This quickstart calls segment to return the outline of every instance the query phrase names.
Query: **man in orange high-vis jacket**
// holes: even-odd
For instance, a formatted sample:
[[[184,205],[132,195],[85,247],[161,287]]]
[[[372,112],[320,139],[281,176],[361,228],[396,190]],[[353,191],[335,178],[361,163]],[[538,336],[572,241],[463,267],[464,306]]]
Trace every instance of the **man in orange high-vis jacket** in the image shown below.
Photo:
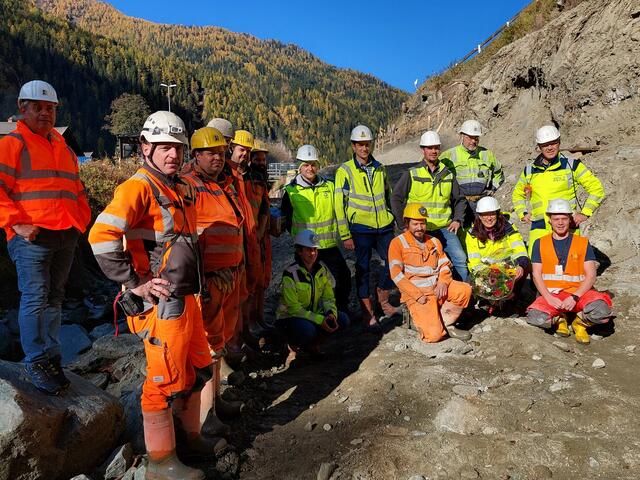
[[[140,138],[144,164],[133,176],[117,187],[112,201],[97,218],[88,236],[96,260],[107,277],[127,287],[122,296],[139,300],[137,308],[131,308],[127,319],[130,330],[143,338],[147,363],[147,375],[143,386],[141,399],[145,441],[149,458],[147,477],[157,479],[204,479],[203,472],[182,465],[175,454],[176,442],[172,411],[180,419],[178,432],[183,438],[180,445],[196,453],[214,455],[226,446],[225,439],[206,439],[200,435],[200,391],[213,375],[211,355],[196,294],[202,290],[202,265],[197,240],[197,225],[194,188],[177,177],[183,161],[183,148],[187,143],[184,122],[172,112],[159,111],[152,114],[145,121]]]
[[[244,216],[230,176],[224,174],[226,141],[221,132],[211,127],[205,127],[194,132],[191,139],[192,157],[194,161],[184,168],[182,178],[196,189],[196,207],[198,214],[199,245],[203,255],[207,294],[201,298],[204,325],[214,361],[215,375],[205,386],[202,393],[201,412],[201,422],[206,424],[206,433],[225,435],[229,433],[229,427],[220,422],[216,413],[229,416],[240,411],[241,402],[226,402],[220,396],[220,360],[224,355],[226,342],[232,338],[239,317],[240,303],[239,291],[240,287],[239,276],[243,262],[243,234]]]
[[[391,241],[388,258],[391,277],[401,291],[401,300],[406,304],[413,324],[417,329],[423,341],[430,343],[437,342],[448,335],[466,341],[472,337],[469,332],[458,329],[454,325],[471,298],[471,287],[466,283],[453,280],[450,268],[451,263],[447,257],[439,240],[426,234],[427,209],[420,204],[410,203],[405,208],[403,214],[406,231]]]
[[[18,318],[25,368],[35,387],[48,394],[56,395],[70,384],[61,367],[59,336],[61,321],[61,306],[64,299],[65,287],[79,236],[86,228],[91,216],[86,194],[79,175],[77,158],[60,134],[54,129],[58,99],[54,88],[46,82],[35,80],[22,85],[17,102],[23,120],[17,122],[16,129],[0,140],[0,224],[5,230],[9,254],[16,267],[21,297]]]
[[[269,232],[270,208],[267,165],[267,158],[268,148],[264,142],[256,140],[250,156],[250,163],[243,176],[248,200],[251,206],[256,228],[256,238],[258,243],[260,255],[260,269],[254,293],[243,313],[245,334],[245,342],[250,342],[254,349],[258,347],[258,339],[269,330],[264,317],[264,307],[265,291],[271,281],[272,265],[271,242]]]
[[[245,220],[243,227],[245,260],[243,270],[240,275],[240,301],[241,305],[246,303],[254,292],[257,284],[261,279],[260,255],[257,237],[257,226],[254,219],[250,202],[247,195],[245,182],[243,176],[250,158],[250,152],[254,145],[254,136],[246,130],[236,130],[230,142],[225,172],[233,178],[233,185],[236,190]],[[222,381],[226,383],[228,378],[233,372],[228,363],[235,363],[243,359],[242,348],[243,342],[242,337],[243,325],[242,316],[240,316],[234,337],[226,344],[227,354],[221,363],[221,369]],[[238,380],[242,376],[236,376]]]
[[[571,220],[573,212],[569,201],[562,199],[550,200],[546,213],[553,232],[536,240],[532,247],[532,277],[540,295],[528,308],[528,323],[546,329],[554,328],[557,335],[566,337],[570,335],[567,320],[567,314],[575,313],[576,317],[572,323],[576,341],[583,344],[591,343],[587,327],[608,322],[612,313],[612,302],[610,296],[593,288],[596,279],[597,263],[596,258],[587,238],[570,233]]]

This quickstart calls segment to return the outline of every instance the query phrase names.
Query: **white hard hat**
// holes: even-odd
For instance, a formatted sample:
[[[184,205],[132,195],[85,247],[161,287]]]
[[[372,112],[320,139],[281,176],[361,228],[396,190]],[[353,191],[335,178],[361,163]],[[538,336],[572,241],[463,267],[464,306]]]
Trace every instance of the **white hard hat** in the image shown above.
[[[373,141],[373,136],[371,130],[367,126],[361,125],[357,125],[351,132],[350,140],[353,142],[366,141]]]
[[[546,211],[547,215],[556,214],[564,214],[571,215],[573,212],[570,202],[564,199],[556,199],[550,200]]]
[[[495,212],[500,210],[500,206],[498,202],[495,198],[490,196],[487,196],[480,199],[477,203],[476,209],[476,213],[484,213]]]
[[[560,139],[560,133],[556,127],[552,125],[545,125],[538,129],[536,133],[536,143],[540,145]]]
[[[426,131],[421,135],[420,140],[420,147],[432,146],[441,145],[440,136],[434,131]]]
[[[294,244],[298,246],[308,247],[313,248],[317,248],[320,246],[316,235],[313,231],[309,230],[302,230],[296,234],[294,240]]]
[[[34,80],[24,84],[19,91],[18,101],[25,100],[48,101],[57,104],[59,103],[56,91],[52,85],[44,81],[38,80]]]
[[[176,114],[166,111],[158,111],[153,113],[145,120],[140,137],[151,143],[177,143],[188,144],[185,124]]]
[[[208,122],[207,126],[214,128],[220,131],[224,137],[233,138],[234,136],[234,130],[233,126],[231,122],[223,118],[214,118]]]
[[[296,159],[302,162],[306,162],[319,161],[319,158],[317,150],[313,145],[305,144],[298,148],[296,155]]]
[[[459,132],[470,136],[482,136],[482,128],[479,122],[475,120],[467,120],[463,122]]]

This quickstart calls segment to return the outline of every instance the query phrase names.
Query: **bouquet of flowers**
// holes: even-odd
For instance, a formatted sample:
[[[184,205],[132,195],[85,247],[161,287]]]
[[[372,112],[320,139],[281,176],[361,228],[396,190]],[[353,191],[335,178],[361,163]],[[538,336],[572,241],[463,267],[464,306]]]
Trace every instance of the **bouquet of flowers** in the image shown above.
[[[491,301],[499,301],[511,298],[513,290],[517,270],[515,265],[510,262],[507,261],[498,263],[490,263],[484,262],[473,269],[471,273],[471,281],[474,295]]]

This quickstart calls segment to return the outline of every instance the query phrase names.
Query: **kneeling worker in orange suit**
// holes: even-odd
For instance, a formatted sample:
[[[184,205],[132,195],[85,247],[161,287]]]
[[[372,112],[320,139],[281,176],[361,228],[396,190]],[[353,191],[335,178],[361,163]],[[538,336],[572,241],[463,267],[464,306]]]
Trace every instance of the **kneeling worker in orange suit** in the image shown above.
[[[203,320],[214,363],[214,378],[207,383],[202,393],[201,420],[204,425],[208,413],[212,417],[206,422],[205,433],[227,435],[230,428],[218,420],[216,413],[227,417],[240,412],[242,402],[226,402],[220,396],[220,360],[224,355],[226,343],[233,337],[239,317],[240,305],[240,273],[243,262],[243,235],[244,217],[237,193],[232,184],[234,179],[223,172],[225,161],[226,141],[221,132],[211,127],[205,127],[194,132],[191,139],[192,157],[195,161],[184,168],[182,178],[196,189],[197,227],[200,247],[203,255],[207,294],[202,297],[202,310]]]
[[[466,331],[458,329],[453,326],[471,298],[471,288],[468,284],[453,280],[450,268],[450,261],[447,257],[439,240],[426,234],[427,210],[420,204],[408,204],[403,211],[405,232],[394,238],[390,244],[388,257],[391,277],[401,292],[401,300],[406,304],[413,321],[423,340],[430,343],[437,342],[447,335],[464,340],[470,339],[471,335]]]
[[[180,446],[192,453],[211,455],[218,453],[227,446],[225,439],[206,439],[200,435],[200,391],[213,374],[211,356],[196,295],[200,292],[202,267],[197,242],[195,196],[193,188],[177,178],[183,159],[183,148],[187,143],[184,122],[172,112],[158,111],[149,116],[145,122],[140,137],[144,164],[135,174],[116,189],[113,200],[99,216],[90,232],[89,239],[96,259],[106,276],[126,287],[120,302],[126,311],[129,329],[143,338],[147,363],[147,374],[141,397],[145,442],[149,457],[146,478],[162,479],[204,479],[204,472],[184,466],[176,456],[176,433],[182,436]],[[179,422],[175,432],[171,406]]]

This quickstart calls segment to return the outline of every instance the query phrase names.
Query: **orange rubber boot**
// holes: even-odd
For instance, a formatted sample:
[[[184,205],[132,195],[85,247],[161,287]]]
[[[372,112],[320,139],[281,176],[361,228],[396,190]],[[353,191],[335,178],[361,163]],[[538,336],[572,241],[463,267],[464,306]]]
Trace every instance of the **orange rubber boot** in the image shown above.
[[[180,422],[179,436],[184,437],[185,442],[181,444],[188,453],[202,455],[217,455],[224,451],[227,445],[226,440],[220,437],[210,437],[206,438],[201,435],[200,420],[200,415],[201,403],[200,392],[194,392],[189,397],[176,400],[173,405],[174,411]]]
[[[176,446],[172,410],[168,408],[160,411],[143,412],[144,437],[149,459],[145,476],[145,480],[204,480],[205,476],[202,471],[188,467],[180,462],[175,451]]]

